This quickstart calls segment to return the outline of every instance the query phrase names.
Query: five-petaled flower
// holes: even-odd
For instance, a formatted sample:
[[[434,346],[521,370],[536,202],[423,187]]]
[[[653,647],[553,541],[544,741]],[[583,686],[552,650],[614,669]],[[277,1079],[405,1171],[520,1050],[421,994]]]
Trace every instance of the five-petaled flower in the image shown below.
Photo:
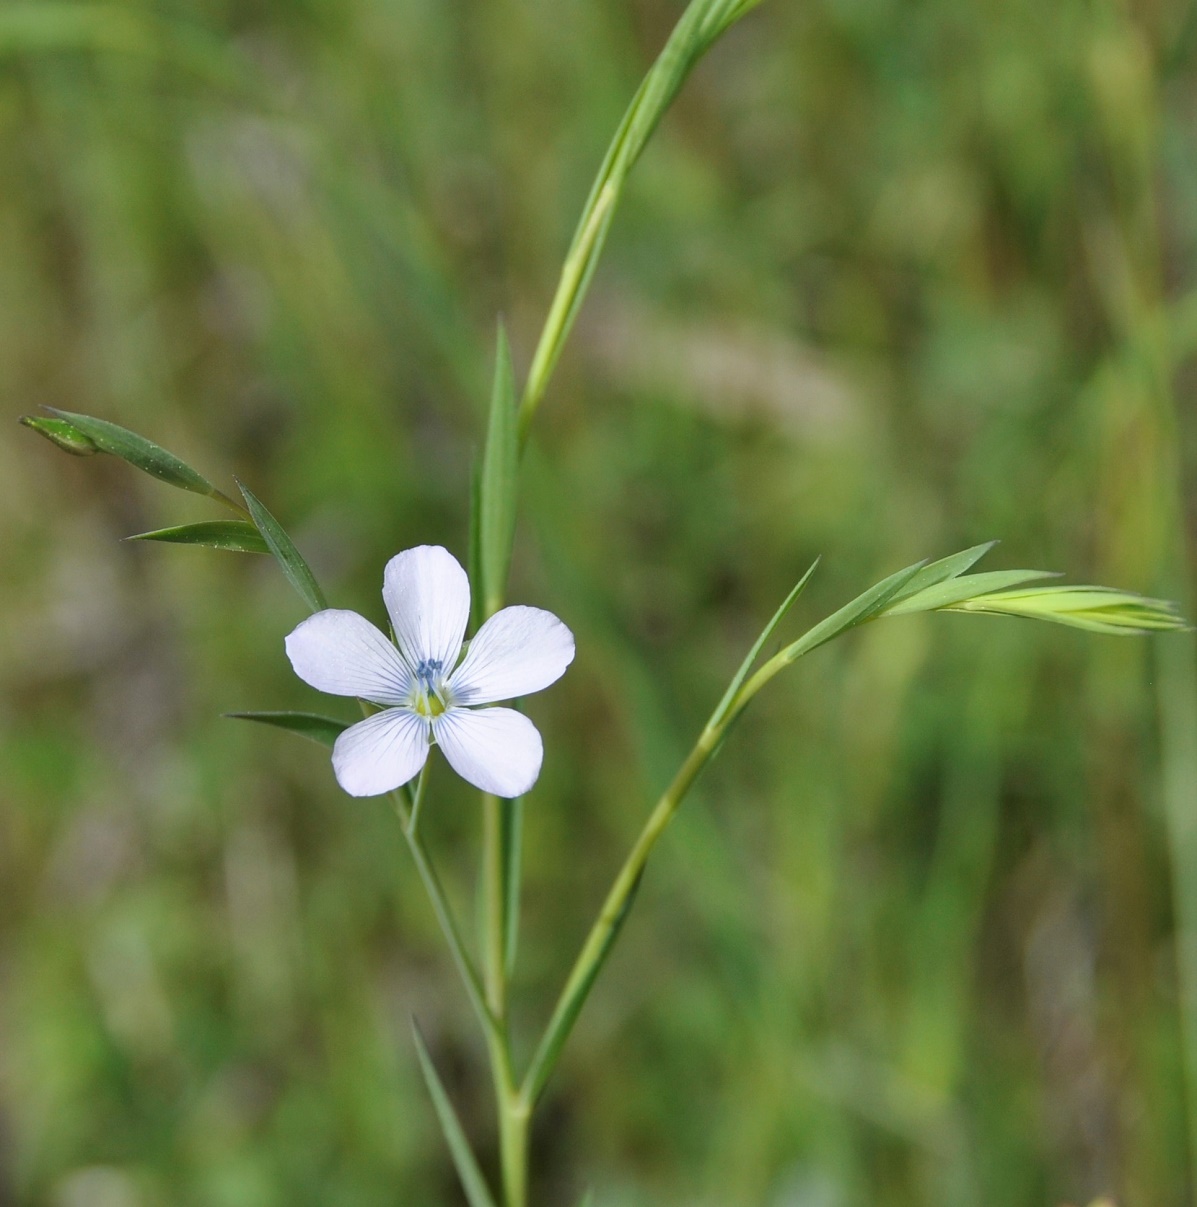
[[[502,609],[481,625],[458,666],[470,609],[470,582],[458,561],[442,546],[420,546],[397,554],[385,567],[383,594],[397,643],[356,612],[333,609],[318,612],[300,624],[286,639],[286,649],[296,674],[310,685],[330,694],[358,697],[381,706],[382,710],[345,730],[335,742],[332,759],[337,781],[353,796],[376,796],[405,784],[420,772],[434,742],[459,775],[482,790],[508,799],[526,793],[538,778],[543,756],[542,739],[532,722],[514,709],[477,707],[534,693],[557,681],[575,656],[572,632],[553,614],[535,607],[515,606]]]

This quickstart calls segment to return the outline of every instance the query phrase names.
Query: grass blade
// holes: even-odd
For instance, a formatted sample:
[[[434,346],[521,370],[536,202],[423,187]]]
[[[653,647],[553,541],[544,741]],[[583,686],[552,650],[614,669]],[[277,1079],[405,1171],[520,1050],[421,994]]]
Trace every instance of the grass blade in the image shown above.
[[[519,424],[521,439],[525,438],[589,285],[602,252],[626,179],[664,115],[697,62],[729,27],[752,7],[756,0],[692,0],[676,25],[664,48],[640,85],[609,146],[578,223],[531,366],[520,407]]]
[[[495,368],[486,439],[479,478],[478,521],[478,561],[483,608],[482,620],[502,608],[515,533],[519,449],[516,389],[506,333],[500,325],[496,345]]]
[[[1179,631],[1189,627],[1174,603],[1149,598],[1116,589],[1097,586],[1076,585],[1072,586],[1044,587],[982,595],[951,605],[946,610],[1000,614],[1050,621],[1095,632],[1113,635],[1142,635],[1154,632]]]
[[[307,738],[321,745],[331,748],[342,732],[349,727],[350,723],[317,714],[288,711],[246,711],[222,714],[227,718],[248,720],[280,728]]]
[[[314,613],[328,608],[326,600],[313,574],[289,536],[273,516],[247,487],[238,480],[237,484],[244,498],[252,519],[270,551],[278,562],[288,580]]]
[[[821,560],[817,557],[771,618],[743,661],[713,713],[708,725],[715,726],[724,719],[762,650],[790,609],[802,593]]]
[[[467,553],[467,572],[471,587],[470,631],[474,633],[483,621],[483,602],[481,556],[481,466],[476,464],[469,480],[469,513],[470,517]]]
[[[247,521],[230,520],[203,522],[166,528],[133,535],[125,539],[132,541],[155,541],[205,547],[240,552],[268,554],[270,549],[256,527]]]
[[[470,1207],[497,1207],[463,1130],[459,1119],[433,1063],[417,1023],[412,1019],[413,1037],[422,1071],[457,1172]]]
[[[173,454],[138,434],[105,420],[47,407],[49,413],[94,444],[99,451],[116,456],[146,473],[170,485],[214,499],[244,514],[244,509],[225,495],[197,471]],[[28,425],[52,439],[49,434],[32,421]],[[56,438],[55,443],[63,446]]]
[[[780,664],[792,662],[850,629],[868,621],[879,615],[888,603],[925,567],[925,563],[919,562],[888,577],[865,592],[814,627],[778,655],[775,661]]]
[[[921,590],[913,594],[903,590],[896,602],[892,602],[883,609],[884,616],[895,616],[946,608],[978,596],[1014,587],[1033,581],[1056,576],[1054,572],[1022,570],[988,572],[952,578]]]
[[[963,575],[999,543],[995,540],[978,545],[925,565],[891,601],[892,605],[928,588]]]

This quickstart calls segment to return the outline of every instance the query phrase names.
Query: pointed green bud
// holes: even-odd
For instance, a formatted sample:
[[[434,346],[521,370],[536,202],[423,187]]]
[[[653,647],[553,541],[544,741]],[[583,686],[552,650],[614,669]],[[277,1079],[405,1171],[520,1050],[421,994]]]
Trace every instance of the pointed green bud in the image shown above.
[[[63,451],[76,456],[91,456],[101,451],[97,444],[81,431],[68,422],[60,419],[34,416],[22,416],[18,422],[45,437]]]

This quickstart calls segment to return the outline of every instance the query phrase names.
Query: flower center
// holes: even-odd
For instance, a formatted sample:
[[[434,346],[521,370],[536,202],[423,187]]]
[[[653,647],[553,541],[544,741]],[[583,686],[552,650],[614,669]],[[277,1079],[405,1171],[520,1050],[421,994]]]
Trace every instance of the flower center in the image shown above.
[[[436,684],[443,666],[442,661],[438,659],[427,659],[420,662],[415,670],[417,680],[427,694],[436,693]]]
[[[442,661],[437,659],[427,659],[420,662],[415,669],[417,685],[414,704],[415,711],[422,716],[437,717],[447,708],[439,690],[441,673],[443,665]]]

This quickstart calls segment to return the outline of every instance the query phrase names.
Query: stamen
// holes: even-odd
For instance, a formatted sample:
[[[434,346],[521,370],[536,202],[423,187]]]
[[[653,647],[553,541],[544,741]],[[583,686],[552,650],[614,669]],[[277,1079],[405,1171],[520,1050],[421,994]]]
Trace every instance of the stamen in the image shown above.
[[[433,694],[437,691],[437,680],[439,679],[443,664],[440,659],[428,659],[420,662],[415,671],[418,682],[423,685],[426,692]]]

